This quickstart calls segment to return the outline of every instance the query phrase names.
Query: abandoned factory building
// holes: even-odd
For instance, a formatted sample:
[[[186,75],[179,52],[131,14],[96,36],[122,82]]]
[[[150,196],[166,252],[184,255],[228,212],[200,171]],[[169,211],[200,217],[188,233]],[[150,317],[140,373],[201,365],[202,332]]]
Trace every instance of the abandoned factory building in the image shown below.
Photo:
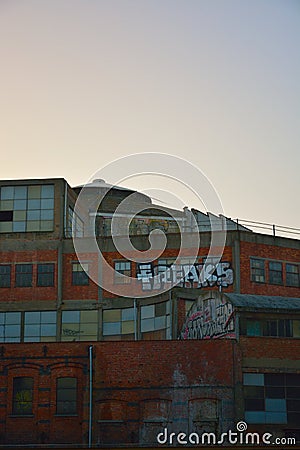
[[[96,242],[111,271],[102,270],[100,260],[91,251],[78,258],[74,238],[85,238],[85,221],[76,205],[83,186],[71,188],[63,178],[29,180],[8,180],[0,182],[0,445],[37,445],[144,446],[158,445],[157,436],[166,427],[173,433],[210,432],[220,434],[236,427],[236,422],[245,421],[250,431],[271,433],[275,436],[300,438],[300,244],[296,230],[294,236],[277,235],[274,226],[271,234],[258,232],[249,225],[223,216],[209,215],[196,210],[161,208],[146,195],[97,180],[84,188],[90,195],[101,194],[102,200],[90,218]],[[116,208],[130,195],[141,210],[128,224],[131,245],[142,252],[148,249],[150,232],[157,229],[166,235],[166,246],[161,255],[145,262],[123,257],[113,237],[122,241],[126,211],[119,210],[117,225],[113,224]],[[201,237],[197,254],[192,256],[186,250],[178,257],[182,230],[189,235]],[[226,236],[219,257],[210,253],[213,222],[215,236]]]

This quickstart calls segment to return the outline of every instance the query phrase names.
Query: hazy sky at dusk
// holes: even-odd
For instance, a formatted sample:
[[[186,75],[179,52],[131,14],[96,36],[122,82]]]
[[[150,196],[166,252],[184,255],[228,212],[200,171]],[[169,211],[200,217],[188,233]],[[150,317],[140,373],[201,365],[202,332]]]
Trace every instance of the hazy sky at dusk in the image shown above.
[[[63,177],[72,185],[83,184],[102,166],[119,157],[138,152],[163,152],[180,156],[197,165],[211,181],[220,195],[226,215],[281,224],[300,228],[299,196],[300,140],[300,2],[295,0],[69,0],[0,0],[0,123],[1,179]],[[143,180],[138,178],[124,184],[138,189],[143,186]],[[199,207],[186,195],[184,202],[191,207]]]

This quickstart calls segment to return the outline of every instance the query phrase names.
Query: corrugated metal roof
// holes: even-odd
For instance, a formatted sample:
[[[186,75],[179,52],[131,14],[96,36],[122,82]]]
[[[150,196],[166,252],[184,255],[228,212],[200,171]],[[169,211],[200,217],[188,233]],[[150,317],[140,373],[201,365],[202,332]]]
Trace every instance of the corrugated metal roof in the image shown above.
[[[300,311],[300,298],[296,298],[276,296],[265,296],[259,295],[241,294],[237,294],[229,293],[225,295],[232,303],[235,307],[247,309],[269,309],[292,310],[296,310]]]

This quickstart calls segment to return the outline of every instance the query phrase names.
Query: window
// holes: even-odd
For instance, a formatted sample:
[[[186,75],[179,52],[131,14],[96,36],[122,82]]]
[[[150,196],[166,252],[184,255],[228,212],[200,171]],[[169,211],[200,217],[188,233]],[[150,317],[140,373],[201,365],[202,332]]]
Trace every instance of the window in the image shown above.
[[[282,285],[283,283],[282,263],[281,262],[269,261],[269,282],[272,284]]]
[[[265,264],[264,260],[260,259],[255,259],[251,258],[250,260],[251,276],[251,281],[264,283],[265,281]]]
[[[160,334],[162,337],[161,333],[157,333],[155,332],[163,330],[164,338],[168,339],[170,334],[170,301],[166,302],[163,302],[145,306],[147,305],[141,307],[141,330],[144,338],[148,332],[150,337],[151,333],[154,338]]]
[[[133,337],[135,331],[134,316],[134,308],[125,308],[123,309],[109,309],[103,311],[103,336],[130,335]]]
[[[88,269],[88,264],[73,263],[72,266],[72,284],[75,285],[79,285],[83,286],[89,284]]]
[[[21,312],[0,312],[0,342],[20,342],[21,332]]]
[[[50,264],[38,264],[37,267],[37,286],[54,286],[54,264],[52,263]]]
[[[299,320],[285,319],[272,319],[264,320],[246,319],[242,318],[240,323],[241,323],[240,329],[242,335],[251,336],[259,336],[282,337],[299,337]]]
[[[71,236],[78,237],[83,237],[84,233],[84,223],[82,219],[75,213],[73,209],[69,206],[68,211],[68,217],[67,224],[66,237],[73,237]]]
[[[29,377],[17,377],[13,379],[13,407],[12,411],[14,415],[32,415],[33,386],[33,378]]]
[[[54,207],[54,185],[44,185],[8,186],[4,186],[0,188],[0,232],[6,233],[11,232],[24,232],[53,231]]]
[[[115,275],[115,283],[118,284],[128,284],[132,281],[127,277],[131,277],[131,262],[129,261],[117,261],[114,263]]]
[[[93,341],[97,340],[98,324],[98,314],[97,310],[75,310],[71,311],[62,311],[62,332],[61,341]]]
[[[266,374],[248,373],[244,373],[244,380],[245,419],[249,423],[267,423],[296,425],[300,423],[300,374],[264,373]]]
[[[41,312],[35,311],[33,312],[25,312],[24,327],[24,342],[43,342],[56,341],[56,311],[43,311]]]
[[[64,377],[57,379],[57,395],[56,410],[57,414],[64,415],[73,415],[77,414],[77,379],[73,377]]]
[[[249,336],[262,336],[262,325],[263,327],[262,321],[252,320],[247,320],[246,325],[246,335]]]
[[[16,287],[32,287],[33,264],[16,264],[15,269],[16,267],[16,276],[15,283]]]
[[[0,265],[0,287],[10,287],[11,283],[11,266],[9,265]]]
[[[289,286],[294,287],[298,287],[300,286],[299,279],[299,265],[286,263],[286,285]]]

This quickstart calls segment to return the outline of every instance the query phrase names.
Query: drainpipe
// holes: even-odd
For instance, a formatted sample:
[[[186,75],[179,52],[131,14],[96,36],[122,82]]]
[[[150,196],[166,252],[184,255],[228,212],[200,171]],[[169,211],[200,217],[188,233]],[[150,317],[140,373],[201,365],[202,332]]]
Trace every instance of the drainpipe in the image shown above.
[[[92,448],[92,410],[93,390],[92,384],[93,382],[93,354],[93,346],[89,346],[89,419],[88,440],[88,448]]]
[[[137,310],[136,299],[134,299],[134,338],[136,342],[137,339]]]

